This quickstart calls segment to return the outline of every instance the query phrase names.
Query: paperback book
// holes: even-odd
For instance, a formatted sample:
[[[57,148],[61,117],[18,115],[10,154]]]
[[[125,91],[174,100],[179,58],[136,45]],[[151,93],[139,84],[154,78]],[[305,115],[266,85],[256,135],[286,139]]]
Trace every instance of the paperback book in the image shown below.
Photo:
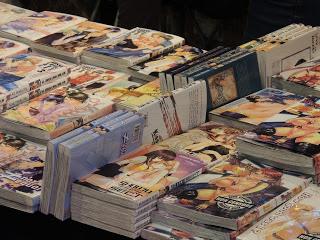
[[[9,39],[1,38],[0,36],[0,60],[14,55],[20,54],[24,54],[29,52],[30,51],[30,47],[28,45],[15,41]]]
[[[0,2],[0,12],[1,14],[0,25],[16,20],[20,18],[29,16],[35,13],[36,12],[19,7],[9,4],[2,2]]]

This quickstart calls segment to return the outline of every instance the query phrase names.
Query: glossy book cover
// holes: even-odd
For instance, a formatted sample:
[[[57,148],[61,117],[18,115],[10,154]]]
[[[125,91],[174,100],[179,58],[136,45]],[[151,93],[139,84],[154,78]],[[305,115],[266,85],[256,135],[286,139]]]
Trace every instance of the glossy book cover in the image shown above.
[[[152,75],[158,77],[159,73],[184,64],[185,63],[191,60],[205,52],[205,51],[198,48],[186,45],[185,45],[172,50],[172,51],[158,57],[151,59],[147,61],[131,67],[130,68],[139,72],[140,73],[147,75]]]
[[[2,2],[0,2],[0,13],[1,17],[0,21],[0,25],[4,24],[8,22],[16,20],[20,18],[28,16],[34,14],[35,12],[12,5]]]
[[[235,142],[236,141],[236,137],[244,133],[244,131],[224,125],[213,122],[208,122],[203,124],[198,127],[187,132],[167,139],[159,143],[157,145],[168,147],[176,151],[190,155],[199,159],[209,166],[219,161],[223,161],[229,159],[237,154]]]
[[[319,239],[320,227],[320,207],[319,202],[320,196],[319,187],[312,185],[304,190],[304,191],[268,215],[250,228],[236,239],[241,240],[307,240],[311,239],[315,240]]]
[[[0,59],[3,59],[17,54],[21,54],[29,52],[29,48],[30,48],[28,45],[15,41],[9,39],[3,38],[0,37]]]
[[[82,51],[86,49],[102,43],[123,33],[127,31],[127,30],[121,28],[89,21],[85,21],[71,27],[55,33],[49,35],[36,41],[36,43],[54,48],[61,51],[71,52],[77,54],[81,53]]]
[[[212,111],[212,113],[227,117],[239,121],[248,123],[253,125],[257,125],[274,115],[303,99],[303,97],[298,95],[293,94],[288,92],[276,89],[271,88],[267,88],[262,90],[230,103],[226,105],[216,109]]]
[[[189,214],[196,214],[198,212],[207,216],[208,220],[203,222],[205,224],[213,224],[214,219],[221,219],[214,224],[225,228],[223,218],[236,221],[236,225],[230,229],[238,230],[248,225],[273,209],[278,205],[286,201],[306,187],[308,181],[300,178],[284,174],[273,169],[269,168],[260,167],[247,160],[241,160],[234,159],[226,162],[222,162],[212,167],[206,172],[195,178],[184,185],[169,192],[160,202],[164,204],[174,205],[185,210],[182,211],[195,211]]]
[[[27,39],[33,41],[37,40],[48,35],[77,24],[86,20],[85,18],[80,17],[72,15],[61,13],[46,11],[44,11],[39,13],[35,13],[29,16],[18,19],[19,20],[12,21],[0,26],[0,31],[1,31],[22,37]]]
[[[121,35],[117,38],[94,48],[89,49],[89,51],[94,53],[116,58],[122,59],[128,61],[132,65],[148,59],[151,57],[161,54],[164,50],[167,51],[175,46],[182,45],[184,41],[184,39],[180,37],[156,31],[148,29],[138,28],[134,28],[128,32]]]
[[[144,145],[136,151],[125,156],[125,158],[113,163],[106,165],[95,172],[85,177],[78,182],[81,184],[102,191],[108,191],[112,193],[126,198],[131,201],[140,201],[159,193],[168,190],[176,185],[181,184],[187,179],[201,173],[204,166],[203,163],[196,159],[178,154],[167,148],[153,145]]]

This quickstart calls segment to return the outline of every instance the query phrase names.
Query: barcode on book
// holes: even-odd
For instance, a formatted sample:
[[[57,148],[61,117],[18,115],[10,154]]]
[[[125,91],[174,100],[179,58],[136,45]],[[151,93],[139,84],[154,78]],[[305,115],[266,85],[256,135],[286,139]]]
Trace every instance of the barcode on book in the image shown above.
[[[320,237],[318,237],[306,234],[303,234],[299,235],[297,239],[302,240],[320,240]]]

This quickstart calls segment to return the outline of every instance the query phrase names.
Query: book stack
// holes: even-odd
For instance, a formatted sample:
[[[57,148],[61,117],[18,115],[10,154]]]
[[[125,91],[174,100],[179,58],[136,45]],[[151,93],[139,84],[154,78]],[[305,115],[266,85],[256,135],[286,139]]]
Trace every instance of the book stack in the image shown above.
[[[68,83],[68,75],[70,66],[61,62],[44,57],[30,54],[21,54],[5,58],[0,61],[0,103],[1,113],[7,109],[17,106],[22,103],[34,98],[41,94],[49,91],[49,90]]]
[[[219,47],[205,54],[204,54],[198,58],[180,67],[167,71],[160,75],[162,91],[164,92],[183,87],[198,80],[205,80],[207,85],[208,105],[208,110],[211,110],[228,102],[247,95],[260,89],[261,90],[259,72],[256,53],[245,50],[238,49],[230,50],[226,48]]]
[[[30,47],[28,45],[15,41],[9,39],[1,38],[0,36],[0,60],[4,59],[11,56],[21,54],[25,54],[29,52],[30,51]]]
[[[32,213],[38,210],[42,185],[42,177],[46,151],[45,147],[4,132],[0,132],[0,191],[1,195],[0,200],[0,205],[5,206],[23,211]]]
[[[32,48],[42,53],[53,57],[62,59],[77,63],[80,63],[80,56],[84,50],[101,44],[128,31],[121,28],[98,23],[93,22],[89,21],[85,21],[78,24],[46,36],[37,40],[32,44]]]
[[[138,150],[111,164],[106,165],[73,184],[71,206],[72,219],[87,224],[126,236],[133,238],[137,238],[140,234],[142,228],[150,222],[150,213],[155,207],[157,198],[168,190],[178,186],[198,175],[203,171],[204,165],[201,161],[186,155],[176,153],[168,148],[154,145],[144,145]]]
[[[236,143],[238,150],[243,156],[248,157],[256,161],[279,168],[313,176],[316,182],[319,182],[319,154],[320,150],[319,145],[319,108],[320,98],[309,96],[264,121],[253,130],[238,138]]]
[[[238,128],[250,130],[254,129],[256,126],[274,115],[282,111],[303,99],[305,97],[281,90],[272,88],[266,88],[259,91],[220,107],[215,109],[210,112],[209,117],[210,120],[236,127]]]
[[[309,185],[310,179],[306,179],[286,174],[269,167],[257,165],[247,159],[239,160],[235,158],[227,161],[221,162],[211,167],[207,171],[183,185],[174,189],[158,201],[158,205],[159,211],[152,214],[152,222],[161,224],[166,223],[172,227],[183,231],[187,231],[197,236],[210,239],[233,239],[258,219],[299,193]]]
[[[19,7],[2,2],[0,2],[1,15],[0,24],[1,25],[18,19],[21,18],[29,16],[35,13],[36,12]]]
[[[133,87],[139,86],[139,84],[133,82],[127,81],[129,76],[125,74],[113,71],[85,65],[81,65],[72,69],[69,80],[71,84],[54,89],[14,108],[6,111],[0,116],[1,128],[11,131],[19,132],[21,134],[30,137],[39,142],[46,142],[91,121],[103,116],[113,111],[113,99],[124,94],[123,93]]]
[[[89,49],[84,52],[81,58],[81,62],[85,63],[118,70],[126,71],[127,67],[138,64],[158,55],[165,53],[184,44],[184,39],[177,36],[143,28],[135,28],[102,44]]]
[[[254,40],[240,46],[243,49],[248,49],[257,52],[262,86],[265,87],[271,87],[271,80],[272,76],[289,69],[303,62],[316,57],[320,53],[319,42],[319,28],[317,27],[306,26],[302,24],[292,24]]]
[[[46,36],[62,30],[82,22],[86,21],[86,19],[81,17],[72,15],[54,12],[46,11],[38,13],[34,13],[31,15],[14,20],[4,24],[0,25],[0,36],[6,38],[18,41],[31,45],[33,41],[37,40]]]

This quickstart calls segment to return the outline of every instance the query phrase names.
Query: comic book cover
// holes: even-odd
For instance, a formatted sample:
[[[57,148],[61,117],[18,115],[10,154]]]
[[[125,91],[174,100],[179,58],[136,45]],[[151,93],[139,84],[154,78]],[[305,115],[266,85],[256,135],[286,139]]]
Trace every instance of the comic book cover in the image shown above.
[[[131,201],[138,201],[146,199],[152,195],[165,191],[183,183],[186,179],[191,178],[201,173],[204,166],[202,162],[196,159],[175,153],[174,151],[164,147],[153,145],[145,145],[136,151],[127,155],[125,158],[113,163],[105,165],[97,171],[85,177],[79,181],[79,183],[89,187],[98,189],[100,191],[106,190],[112,193],[126,198]]]
[[[2,2],[0,2],[0,13],[1,17],[0,21],[0,25],[4,24],[8,22],[16,20],[20,18],[28,16],[34,14],[35,12],[12,5]]]
[[[29,51],[29,46],[25,44],[15,41],[3,38],[0,37],[0,60],[14,55],[19,54],[28,53]],[[0,6],[1,8],[1,4]]]
[[[176,67],[182,65],[188,61],[193,59],[201,54],[205,52],[205,51],[198,48],[186,45],[179,47],[168,53],[155,58],[153,58],[147,61],[131,67],[130,68],[139,72],[140,73],[147,75],[151,75],[157,77],[158,77],[159,73],[159,72],[163,72],[170,69],[171,68]]]
[[[36,44],[39,44],[51,47],[61,51],[72,52],[76,54],[81,53],[85,49],[89,48],[97,44],[102,44],[102,43],[127,31],[127,30],[121,28],[89,21],[85,21],[69,28],[49,35],[36,41]]]
[[[75,86],[83,84],[87,84],[91,82],[95,82],[97,81],[101,84],[105,83],[106,85],[110,80],[110,82],[118,80],[128,80],[130,76],[124,73],[111,70],[97,67],[89,65],[81,64],[71,69],[71,73],[69,74],[70,82],[71,86],[75,87]]]
[[[4,59],[0,63],[0,98],[3,103],[6,98],[15,97],[20,94],[31,91],[38,88],[43,85],[59,77],[67,76],[68,70],[68,66],[63,63],[47,58],[30,54],[20,54]]]
[[[224,125],[213,122],[208,122],[203,124],[198,127],[187,132],[167,139],[157,144],[159,145],[168,147],[176,151],[190,155],[199,159],[207,165],[215,164],[216,162],[221,161],[227,160],[236,155],[237,154],[235,142],[236,141],[236,137],[244,133],[244,131]]]
[[[232,159],[213,166],[206,172],[195,178],[184,185],[177,188],[168,193],[164,198],[160,200],[159,206],[160,210],[167,204],[172,206],[170,210],[172,214],[184,217],[187,213],[189,219],[196,218],[197,215],[201,216],[201,223],[210,224],[235,230],[238,230],[248,225],[300,192],[308,185],[308,181],[294,176],[284,174],[274,169],[258,166],[247,160],[240,161],[236,159]],[[227,224],[227,220],[233,220],[233,224]],[[179,212],[174,209],[181,209]],[[200,222],[199,218],[196,219]]]
[[[319,214],[320,210],[319,201],[320,194],[318,186],[312,185],[304,190],[304,191],[286,203],[285,203],[277,209],[258,222],[237,238],[239,240],[279,240],[277,239],[286,240],[303,240],[310,239],[317,240],[320,236],[320,218]]]
[[[12,135],[1,132],[0,135],[0,189],[12,191],[32,198],[38,198],[37,203],[39,203],[39,201],[41,190],[41,185],[46,149],[44,146],[38,145]],[[6,194],[2,194],[1,197],[5,198]]]
[[[114,58],[121,59],[129,65],[137,64],[150,58],[172,49],[175,47],[180,46],[184,43],[184,39],[180,37],[156,31],[148,29],[138,28],[134,28],[128,32],[121,35],[114,40],[110,41],[105,44],[100,45],[94,48],[89,49],[90,52],[107,56]]]
[[[216,109],[214,109],[211,113],[254,125],[257,125],[272,116],[303,99],[303,97],[298,95],[293,94],[288,92],[270,88],[267,88],[247,96]]]
[[[39,13],[35,13],[29,16],[18,19],[19,20],[12,21],[0,26],[0,31],[1,31],[25,38],[29,40],[34,41],[53,33],[57,32],[86,20],[85,18],[80,17],[72,15],[61,13],[46,11],[44,11]]]
[[[244,135],[248,138],[260,142],[276,145],[307,156],[314,156],[320,152],[320,138],[319,127],[320,117],[320,102],[319,98],[309,96],[297,103],[259,124],[257,128],[250,133]]]

